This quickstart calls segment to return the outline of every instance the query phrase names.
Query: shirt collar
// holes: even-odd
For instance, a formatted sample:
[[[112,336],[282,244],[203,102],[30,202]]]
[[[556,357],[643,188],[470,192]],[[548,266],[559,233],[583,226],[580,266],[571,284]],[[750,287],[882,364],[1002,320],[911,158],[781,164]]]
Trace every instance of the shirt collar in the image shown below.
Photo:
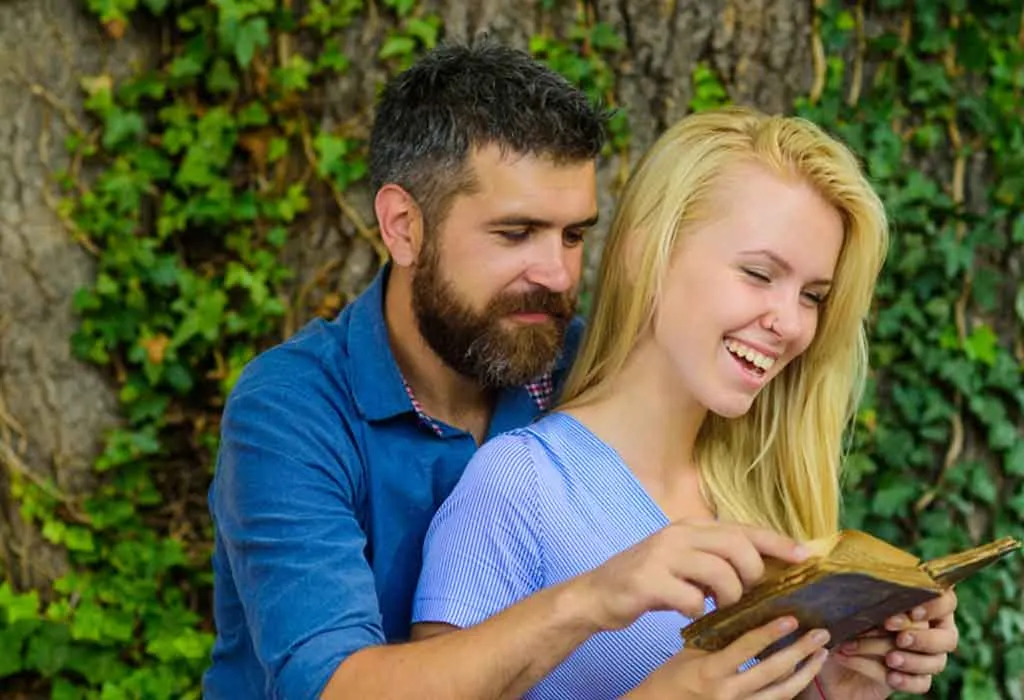
[[[391,264],[386,264],[378,273],[368,288],[351,303],[350,310],[351,316],[347,341],[352,370],[350,379],[355,401],[362,415],[369,420],[381,420],[412,411],[413,407],[404,387],[404,382],[391,349],[384,311],[384,295]]]

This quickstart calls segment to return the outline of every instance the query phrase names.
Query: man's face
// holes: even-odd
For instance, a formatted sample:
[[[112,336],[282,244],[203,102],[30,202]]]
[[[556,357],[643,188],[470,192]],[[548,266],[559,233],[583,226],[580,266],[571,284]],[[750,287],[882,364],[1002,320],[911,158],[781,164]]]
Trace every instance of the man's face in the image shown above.
[[[598,215],[594,162],[557,164],[546,158],[502,154],[496,146],[476,150],[468,160],[477,184],[473,192],[456,196],[444,221],[428,232],[413,275],[412,302],[421,333],[431,348],[453,369],[491,388],[524,384],[550,370],[561,352],[566,328],[574,312],[582,264],[582,239]]]

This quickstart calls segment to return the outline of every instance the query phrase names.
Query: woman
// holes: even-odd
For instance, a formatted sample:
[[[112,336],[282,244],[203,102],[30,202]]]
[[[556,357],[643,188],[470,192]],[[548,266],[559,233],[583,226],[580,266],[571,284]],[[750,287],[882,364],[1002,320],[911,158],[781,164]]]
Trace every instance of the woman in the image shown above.
[[[673,522],[744,523],[777,530],[800,541],[827,536],[838,530],[839,470],[843,436],[860,395],[867,362],[864,323],[888,243],[884,209],[848,150],[808,122],[732,109],[687,117],[665,133],[639,163],[627,185],[606,243],[589,330],[556,410],[529,427],[500,436],[481,449],[434,520],[424,548],[424,567],[414,606],[414,622],[469,627],[538,590],[583,574]],[[689,619],[669,611],[648,613],[624,630],[604,632],[589,639],[529,694],[530,698],[621,697],[681,650],[679,631]],[[783,693],[790,698],[822,670],[826,658],[809,643]],[[758,689],[780,688],[786,677],[757,670]],[[693,657],[693,663],[712,664],[738,658],[731,650]],[[722,563],[693,556],[694,581]],[[698,685],[686,689],[697,695],[716,690]],[[836,665],[821,678],[843,677]],[[747,650],[750,642],[741,637],[733,646]],[[858,686],[836,682],[833,691]]]

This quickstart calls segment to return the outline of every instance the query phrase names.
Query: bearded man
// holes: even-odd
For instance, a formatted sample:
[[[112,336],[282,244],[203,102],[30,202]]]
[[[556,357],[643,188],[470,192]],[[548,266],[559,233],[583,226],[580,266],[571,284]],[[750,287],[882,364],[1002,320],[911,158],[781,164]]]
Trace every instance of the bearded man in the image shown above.
[[[310,698],[319,696],[340,665],[362,649],[408,639],[411,601],[420,568],[422,540],[432,516],[457,481],[474,451],[487,437],[528,423],[547,407],[575,349],[581,324],[574,316],[585,232],[597,221],[595,162],[603,144],[607,116],[566,80],[520,52],[485,42],[472,47],[447,46],[430,53],[387,86],[377,107],[370,145],[370,171],[377,222],[391,258],[366,291],[330,322],[318,320],[249,363],[226,403],[217,466],[209,500],[215,527],[215,615],[218,637],[203,689],[207,698]]]

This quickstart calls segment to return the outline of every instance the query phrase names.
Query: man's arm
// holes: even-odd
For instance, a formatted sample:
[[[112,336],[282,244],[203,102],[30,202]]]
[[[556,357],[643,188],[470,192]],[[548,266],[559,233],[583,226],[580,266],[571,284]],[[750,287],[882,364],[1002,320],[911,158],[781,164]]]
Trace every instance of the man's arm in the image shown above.
[[[220,629],[222,635],[248,635],[268,682],[267,695],[297,700],[315,699],[343,659],[358,650],[385,642],[373,573],[365,557],[366,537],[358,516],[358,505],[366,488],[356,452],[338,419],[339,412],[323,394],[306,390],[302,378],[285,383],[300,372],[287,366],[284,371],[244,376],[226,405],[218,464],[210,501],[218,536],[245,618],[245,629]]]
[[[353,654],[340,665],[321,696],[323,700],[346,700],[350,698],[468,698],[483,700],[519,698],[542,679],[580,644],[600,628],[588,607],[584,581],[574,580],[563,584],[545,589],[476,626],[448,633],[438,633],[453,628],[447,625],[431,625],[432,630],[418,632],[419,640],[407,644],[371,647]]]

